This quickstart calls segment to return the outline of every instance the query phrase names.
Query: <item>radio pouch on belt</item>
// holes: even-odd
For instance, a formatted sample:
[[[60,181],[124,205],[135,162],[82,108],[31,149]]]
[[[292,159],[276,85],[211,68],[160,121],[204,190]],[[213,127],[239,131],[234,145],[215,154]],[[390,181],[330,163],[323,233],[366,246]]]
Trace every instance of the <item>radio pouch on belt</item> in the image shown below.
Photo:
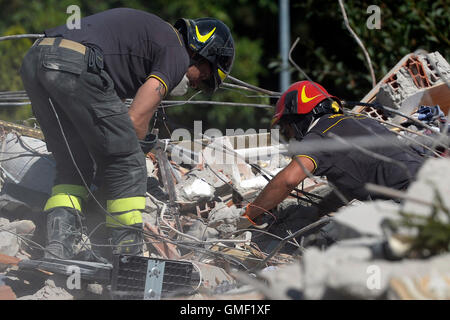
[[[103,70],[104,66],[103,55],[101,50],[95,47],[89,47],[88,66],[88,72],[94,73],[96,74],[100,74],[101,70]]]

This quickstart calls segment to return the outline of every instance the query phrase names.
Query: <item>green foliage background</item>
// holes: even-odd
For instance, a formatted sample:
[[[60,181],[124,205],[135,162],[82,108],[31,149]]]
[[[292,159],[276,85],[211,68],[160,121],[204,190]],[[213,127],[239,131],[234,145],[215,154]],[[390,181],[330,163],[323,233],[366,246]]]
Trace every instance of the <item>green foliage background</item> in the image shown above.
[[[112,7],[129,7],[153,12],[172,24],[180,17],[195,18],[205,16],[220,18],[231,28],[237,49],[236,59],[231,75],[252,84],[274,91],[279,91],[278,82],[280,62],[278,44],[278,0],[172,0],[168,1],[158,0],[105,0],[101,1],[79,0],[42,0],[38,1],[12,0],[0,0],[0,35],[27,33],[42,33],[45,29],[66,23],[67,17],[66,8],[73,4],[80,6],[83,17]],[[431,52],[438,51],[449,61],[449,33],[450,17],[449,2],[444,0],[429,1],[425,0],[387,1],[346,1],[345,5],[351,26],[365,44],[369,52],[378,80],[398,62],[403,56],[420,48]],[[294,59],[307,73],[310,77],[324,85],[330,93],[346,99],[361,99],[371,88],[370,76],[361,50],[345,28],[337,0],[315,0],[291,1],[291,42],[300,37],[300,43],[292,55]],[[221,129],[230,128],[268,128],[272,110],[237,107],[186,105],[167,109],[170,130],[180,126],[192,128],[194,120],[204,120],[203,128],[213,127]],[[23,90],[18,72],[23,56],[32,43],[31,39],[0,41],[0,91]],[[273,105],[277,101],[264,97],[248,97],[242,93],[222,89],[211,99],[247,103],[269,103]],[[0,118],[19,121],[32,116],[29,107],[2,107]],[[365,24],[370,15],[366,12],[368,5],[378,5],[381,9],[381,29],[368,29]],[[305,78],[293,69],[292,82]],[[196,96],[195,100],[202,100],[206,97]]]

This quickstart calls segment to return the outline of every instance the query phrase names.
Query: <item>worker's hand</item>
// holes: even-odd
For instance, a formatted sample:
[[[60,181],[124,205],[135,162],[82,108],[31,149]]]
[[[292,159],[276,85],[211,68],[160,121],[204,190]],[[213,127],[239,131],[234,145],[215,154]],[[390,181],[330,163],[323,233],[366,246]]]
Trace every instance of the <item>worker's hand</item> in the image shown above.
[[[239,218],[239,220],[237,224],[237,228],[238,230],[243,229],[247,229],[253,227],[259,229],[265,229],[268,225],[268,223],[258,224],[259,220],[260,219],[254,219],[257,221],[253,221],[246,215],[245,211]]]
[[[145,140],[139,140],[140,145],[143,152],[146,154],[151,151],[156,144],[158,139],[158,135],[151,133],[150,133],[143,139]]]

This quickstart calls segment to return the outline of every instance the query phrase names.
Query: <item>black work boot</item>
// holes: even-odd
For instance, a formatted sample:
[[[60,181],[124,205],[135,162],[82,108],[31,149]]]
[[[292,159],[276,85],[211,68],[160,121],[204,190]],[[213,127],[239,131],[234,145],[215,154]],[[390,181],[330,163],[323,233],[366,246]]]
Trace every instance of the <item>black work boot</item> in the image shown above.
[[[81,240],[82,234],[82,228],[81,221],[82,217],[80,211],[72,208],[62,207],[57,207],[47,211],[47,244],[44,259],[58,259],[69,260],[74,258],[74,246]]]
[[[143,252],[143,245],[142,224],[136,224],[129,226],[134,229],[128,228],[118,227],[112,228],[108,228],[110,233],[111,239],[111,243],[114,247],[113,248],[113,254],[122,254],[140,256]]]

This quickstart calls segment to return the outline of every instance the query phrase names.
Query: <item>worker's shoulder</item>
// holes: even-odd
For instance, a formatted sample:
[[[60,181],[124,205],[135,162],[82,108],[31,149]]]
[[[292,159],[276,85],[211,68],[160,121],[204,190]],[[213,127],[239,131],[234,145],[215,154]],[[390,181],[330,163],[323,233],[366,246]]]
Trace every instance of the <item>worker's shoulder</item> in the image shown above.
[[[165,26],[167,22],[157,15],[146,11],[130,8],[126,8],[122,7],[120,8],[115,8],[106,10],[88,17],[92,20],[105,22],[107,23],[111,21],[117,22],[119,26],[123,27],[123,23],[127,23],[129,25],[134,27],[140,25],[142,29],[146,26],[150,26],[158,28],[161,26]]]
[[[366,122],[371,120],[366,116],[362,115],[344,114],[328,114],[321,117],[318,122],[313,128],[312,131],[318,134],[323,135],[331,131],[341,128],[345,127],[350,130],[354,125],[354,121],[362,121]]]
[[[122,7],[118,7],[120,8],[114,8],[105,10],[99,13],[102,14],[120,15],[123,17],[129,15],[134,15],[149,16],[153,16],[157,17],[157,16],[149,12],[132,8]]]
[[[150,46],[163,48],[168,47],[174,47],[170,50],[176,51],[174,48],[184,48],[184,43],[180,34],[171,24],[160,17],[152,13],[140,10],[129,8],[115,8],[104,11],[104,16],[98,18],[97,23],[102,21],[106,22],[105,24],[115,31],[119,38],[122,38],[126,41],[133,41],[135,47]]]

